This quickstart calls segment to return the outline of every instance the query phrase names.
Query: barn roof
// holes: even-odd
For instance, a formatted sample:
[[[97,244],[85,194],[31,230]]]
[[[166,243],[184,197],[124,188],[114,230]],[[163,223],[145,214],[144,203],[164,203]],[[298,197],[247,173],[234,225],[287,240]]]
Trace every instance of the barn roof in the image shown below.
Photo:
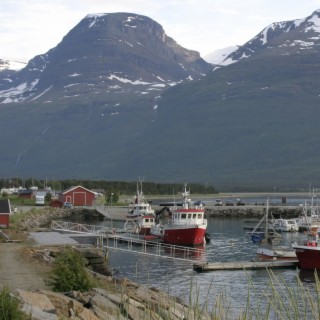
[[[83,187],[84,186],[75,186],[71,187],[63,191],[62,194],[68,193],[69,192],[77,188],[80,188],[86,190],[88,192],[95,194],[95,192]]]
[[[10,200],[8,199],[4,200],[0,200],[0,214],[7,213],[5,214],[10,214],[11,212]]]

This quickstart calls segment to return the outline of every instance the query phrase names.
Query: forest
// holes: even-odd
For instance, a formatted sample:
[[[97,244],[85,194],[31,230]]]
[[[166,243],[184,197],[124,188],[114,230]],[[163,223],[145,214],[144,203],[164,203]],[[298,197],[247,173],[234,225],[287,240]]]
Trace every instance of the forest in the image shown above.
[[[78,180],[74,179],[58,180],[40,180],[32,178],[25,179],[17,178],[10,178],[8,179],[0,179],[0,188],[18,188],[20,187],[29,189],[33,187],[38,187],[38,189],[46,190],[51,189],[57,191],[62,191],[75,186],[82,186],[91,190],[97,190],[106,194],[115,193],[119,195],[130,195],[136,193],[137,189],[141,190],[141,186],[145,195],[167,195],[176,194],[184,190],[184,184],[180,183],[160,183],[143,181],[135,182],[116,181],[96,180]],[[216,194],[218,192],[213,186],[202,184],[191,183],[186,186],[194,194]]]

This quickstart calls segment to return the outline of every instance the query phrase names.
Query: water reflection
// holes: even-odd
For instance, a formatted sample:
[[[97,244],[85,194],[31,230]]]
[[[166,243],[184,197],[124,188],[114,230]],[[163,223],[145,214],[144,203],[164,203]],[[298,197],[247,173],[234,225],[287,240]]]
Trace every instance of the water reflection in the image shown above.
[[[299,270],[299,278],[302,282],[307,283],[314,283],[316,282],[316,278],[319,279],[320,277],[320,270]]]

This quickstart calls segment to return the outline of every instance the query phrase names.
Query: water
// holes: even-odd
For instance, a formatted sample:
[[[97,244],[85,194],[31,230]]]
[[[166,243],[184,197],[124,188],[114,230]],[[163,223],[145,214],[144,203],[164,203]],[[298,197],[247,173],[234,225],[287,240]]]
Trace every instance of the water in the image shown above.
[[[263,302],[270,293],[265,293],[270,282],[270,276],[267,270],[255,270],[217,271],[205,273],[197,273],[193,271],[192,266],[197,260],[205,260],[209,262],[248,261],[256,259],[256,251],[257,245],[252,243],[251,238],[243,228],[246,223],[243,218],[210,218],[208,222],[207,232],[212,235],[211,243],[206,245],[203,253],[192,262],[180,261],[121,252],[114,250],[109,250],[109,264],[115,271],[115,276],[128,278],[141,284],[161,289],[173,296],[179,297],[188,303],[191,294],[192,300],[197,300],[201,305],[208,304],[209,310],[213,308],[219,296],[224,295],[225,309],[229,309],[230,319],[239,314],[246,304],[249,291],[251,301],[250,305],[255,308],[260,298]],[[294,269],[274,269],[272,272],[289,286],[296,286],[297,279],[301,280],[304,286],[313,290],[315,280],[313,272],[304,272]],[[299,233],[283,233],[282,244],[290,244],[303,235]],[[277,284],[283,289],[285,285]]]

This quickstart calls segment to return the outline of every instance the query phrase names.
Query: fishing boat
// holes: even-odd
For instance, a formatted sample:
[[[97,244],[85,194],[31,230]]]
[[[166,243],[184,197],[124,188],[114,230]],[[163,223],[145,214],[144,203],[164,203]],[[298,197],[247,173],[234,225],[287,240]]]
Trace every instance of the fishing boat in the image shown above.
[[[204,217],[204,212],[205,212],[202,202],[198,205],[194,205],[190,198],[190,191],[187,191],[187,185],[185,185],[182,194],[182,205],[173,209],[171,217],[165,224],[157,224],[155,227],[151,228],[151,234],[160,237],[163,241],[165,243],[169,244],[187,246],[202,245],[206,242],[205,238],[207,226],[207,221]]]
[[[281,239],[281,235],[275,230],[269,218],[269,199],[267,202],[266,212],[253,230],[249,233],[251,236],[252,241],[256,244],[260,244],[263,240],[270,243],[277,241]]]
[[[307,231],[312,230],[316,231],[320,226],[320,217],[318,207],[313,204],[313,197],[311,200],[311,204],[309,204],[305,201],[304,205],[299,205],[302,207],[302,211],[300,215],[296,220],[298,225],[299,231]]]
[[[142,189],[142,182],[140,182],[140,191],[137,183],[137,190],[135,198],[133,207],[129,205],[127,216],[127,218],[137,218],[141,216],[148,215],[154,215],[154,211],[151,206],[149,202],[145,201],[144,196]]]
[[[319,241],[320,233],[320,227],[316,232],[312,231],[308,232],[307,237],[299,243],[294,243],[293,248],[297,254],[298,264],[301,269],[308,269],[312,270],[316,269],[320,269],[320,239]]]
[[[150,229],[156,225],[156,219],[155,215],[151,214],[147,215],[142,215],[136,218],[132,219],[127,219],[124,224],[124,230],[125,230],[130,233],[134,234],[145,235],[150,235]]]

